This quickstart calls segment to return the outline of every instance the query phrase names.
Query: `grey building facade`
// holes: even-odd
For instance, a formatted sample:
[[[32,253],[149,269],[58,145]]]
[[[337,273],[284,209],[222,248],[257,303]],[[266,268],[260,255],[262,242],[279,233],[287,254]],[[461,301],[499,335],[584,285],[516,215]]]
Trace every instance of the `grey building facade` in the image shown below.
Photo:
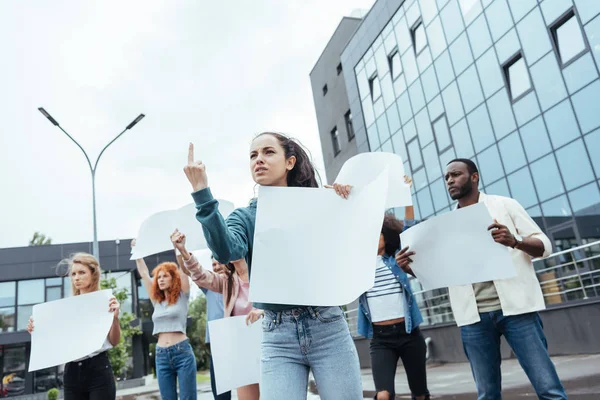
[[[345,161],[358,153],[353,126],[353,120],[349,105],[341,61],[340,57],[344,48],[361,22],[361,18],[344,17],[341,21],[310,74],[311,83],[326,173],[327,183],[333,183],[342,166]]]

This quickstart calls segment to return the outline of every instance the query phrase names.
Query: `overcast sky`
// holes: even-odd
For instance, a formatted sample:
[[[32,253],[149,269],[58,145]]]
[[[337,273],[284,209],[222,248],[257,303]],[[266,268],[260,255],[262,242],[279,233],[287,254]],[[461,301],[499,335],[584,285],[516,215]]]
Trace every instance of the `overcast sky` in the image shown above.
[[[86,150],[93,162],[103,147],[141,112],[147,117],[115,143],[103,154],[96,176],[98,231],[100,241],[134,237],[144,218],[159,211],[178,208],[191,201],[189,185],[183,173],[189,141],[195,142],[197,157],[207,164],[210,184],[215,195],[243,207],[252,196],[254,186],[248,170],[248,146],[254,134],[266,130],[284,131],[300,139],[310,150],[319,169],[323,165],[309,77],[309,73],[341,19],[357,8],[369,9],[374,0],[136,1],[40,1],[6,2],[0,8],[0,45],[2,49],[0,101],[0,247],[25,247],[35,230],[52,237],[54,244],[92,240],[91,177],[83,154],[63,133],[36,110],[42,105]]]

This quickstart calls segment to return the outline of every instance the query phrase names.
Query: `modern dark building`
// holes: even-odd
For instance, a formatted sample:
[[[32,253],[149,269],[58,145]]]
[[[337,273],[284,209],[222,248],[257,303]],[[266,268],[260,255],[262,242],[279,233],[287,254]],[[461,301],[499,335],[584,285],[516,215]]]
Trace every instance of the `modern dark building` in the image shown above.
[[[70,296],[71,292],[70,278],[66,274],[66,267],[57,267],[60,261],[77,252],[92,252],[92,243],[74,243],[68,244],[11,248],[0,249],[0,398],[47,392],[50,388],[62,386],[63,367],[55,367],[31,373],[27,373],[30,350],[30,336],[25,329],[32,311],[33,305]],[[133,337],[133,355],[126,378],[140,378],[152,372],[149,360],[149,344],[153,342],[151,317],[152,305],[135,269],[135,262],[130,260],[130,240],[99,242],[100,266],[104,273],[116,278],[119,288],[126,288],[130,295],[129,300],[120,306],[122,310],[135,314],[142,326],[143,334]],[[145,259],[150,269],[164,261],[175,261],[173,252],[166,252]]]
[[[348,100],[348,96],[344,79],[342,63],[340,58],[343,50],[360,23],[362,19],[351,17],[344,17],[341,21],[310,74],[311,83],[323,155],[324,157],[327,183],[333,183],[336,177],[345,161],[358,153],[353,126],[353,119]]]
[[[600,67],[600,0],[377,0],[355,31],[341,55],[341,64],[358,152],[377,151],[392,152],[402,156],[405,172],[413,177],[413,202],[417,219],[425,219],[452,210],[453,204],[447,193],[443,176],[447,161],[457,157],[473,159],[479,165],[482,191],[517,199],[553,241],[554,252],[567,251],[535,264],[550,309],[542,315],[563,327],[576,312],[597,315],[600,290]],[[460,347],[445,289],[433,292],[419,292],[420,285],[414,281],[426,325],[436,325],[426,331],[440,346],[436,358],[450,362],[463,358],[461,351],[448,351],[451,346]],[[565,345],[553,353],[568,354],[573,352],[600,351],[593,341],[594,327],[577,325],[578,331],[551,329],[556,335],[552,339]],[[329,140],[323,140],[325,128],[319,125],[326,168],[338,168]],[[315,102],[318,116],[326,113],[331,106]],[[336,71],[337,59],[319,68]],[[320,89],[313,80],[314,98],[318,99]]]

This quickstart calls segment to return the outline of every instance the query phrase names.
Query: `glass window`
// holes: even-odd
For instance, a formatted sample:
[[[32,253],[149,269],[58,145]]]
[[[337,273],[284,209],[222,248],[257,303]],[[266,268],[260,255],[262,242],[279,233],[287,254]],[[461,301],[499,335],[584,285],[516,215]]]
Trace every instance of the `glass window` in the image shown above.
[[[391,79],[391,75],[389,73],[382,77],[381,80],[382,98],[384,102],[385,107],[389,107],[391,105],[395,102],[395,95],[393,87],[393,83]]]
[[[518,126],[522,126],[528,122],[541,113],[538,101],[536,97],[535,92],[531,91],[513,104],[513,108],[515,116]]]
[[[62,286],[62,279],[61,277],[57,277],[55,278],[47,278],[46,281],[46,286]]]
[[[431,192],[433,199],[434,208],[436,212],[445,209],[449,206],[449,200],[445,182],[444,179],[439,179],[430,185]]]
[[[13,280],[13,282],[0,282],[0,307],[10,306],[14,306],[16,298],[15,299],[16,293],[16,284]]]
[[[413,171],[413,186],[414,190],[425,188],[428,184],[426,173],[424,168],[422,168],[416,172]]]
[[[25,346],[20,346],[16,347],[4,347],[4,373],[9,372],[25,370],[26,368],[26,362],[27,362]]]
[[[568,194],[573,210],[576,215],[580,212],[585,210],[591,207],[600,205],[600,192],[596,183],[592,183],[576,190],[572,191]],[[593,213],[597,215],[597,211]]]
[[[416,55],[420,54],[423,49],[427,46],[427,40],[424,25],[420,19],[415,25],[412,30],[412,37],[415,54]]]
[[[374,55],[378,75],[382,77],[388,72],[389,66],[387,56],[385,49],[383,45],[382,45],[378,47],[378,48],[375,52],[375,57]]]
[[[433,214],[434,212],[432,201],[429,190],[427,187],[417,192],[417,199],[421,214],[422,214],[422,218],[426,218]]]
[[[410,33],[404,17],[402,17],[399,22],[394,29],[398,44],[400,53],[403,54],[411,45]]]
[[[473,57],[470,48],[466,33],[462,33],[459,37],[449,48],[450,52],[455,73],[459,76],[473,61]]]
[[[545,1],[542,1],[540,6],[543,15],[549,26],[553,21],[556,21],[559,17],[567,12],[573,5],[572,0],[549,0]]]
[[[531,164],[532,175],[541,201],[544,201],[564,192],[564,190],[557,165],[553,154],[551,154]]]
[[[546,112],[544,116],[550,137],[554,148],[558,148],[580,136],[580,132],[569,100],[568,99]]]
[[[428,25],[437,14],[438,11],[435,0],[421,0],[420,2],[423,21],[426,26]]]
[[[383,99],[380,97],[373,105],[374,112],[375,118],[378,118],[385,110],[385,106],[383,102]]]
[[[515,21],[518,21],[524,17],[530,10],[534,8],[537,4],[536,0],[508,0],[509,5],[513,15]]]
[[[548,201],[542,204],[542,208],[545,218],[567,217],[571,216],[571,210],[566,196],[563,195],[556,198]]]
[[[500,152],[507,174],[511,173],[516,170],[524,166],[527,162],[523,148],[520,139],[518,131],[516,131],[500,141],[498,144]]]
[[[63,380],[62,373],[59,373],[59,367],[52,367],[50,368],[43,369],[34,372],[34,392],[37,393],[46,392],[53,388],[61,388]]]
[[[27,280],[18,282],[18,305],[44,303],[44,279],[39,279],[37,280]]]
[[[448,43],[452,43],[458,36],[462,32],[464,28],[461,15],[457,1],[452,1],[447,7],[442,10],[440,14],[441,16],[444,29]]]
[[[599,77],[596,69],[596,65],[593,61],[591,55],[588,53],[581,57],[565,68],[563,70],[563,74],[568,91],[572,94]]]
[[[33,305],[30,305],[26,306],[18,306],[17,311],[17,330],[25,330],[27,326],[29,319],[32,314],[32,311]]]
[[[379,136],[380,142],[384,142],[389,139],[390,135],[390,132],[388,124],[385,115],[382,115],[377,121],[377,128]]]
[[[512,18],[506,0],[495,0],[485,11],[485,12],[494,42],[500,39],[513,25]]]
[[[557,63],[556,58],[553,53],[550,53],[530,68],[532,79],[537,92],[542,110],[546,110],[561,101],[568,95],[564,85]]]
[[[331,132],[330,131],[333,149],[334,157],[338,155],[341,151],[341,148],[339,140],[339,134],[337,128],[335,126]]]
[[[496,195],[508,197],[511,197],[510,193],[506,179],[500,179],[500,180],[490,185],[486,186],[485,191],[486,194]]]
[[[398,51],[396,50],[389,58],[389,66],[392,78],[394,80],[401,75],[402,71],[402,67],[400,59],[400,55]]]
[[[439,10],[443,9],[446,4],[447,4],[449,0],[437,0],[437,5]]]
[[[415,124],[416,122],[420,142],[423,146],[433,141],[433,133],[429,117],[426,108],[425,108],[415,116]]]
[[[517,24],[517,28],[523,49],[529,65],[533,64],[537,61],[544,55],[552,49],[552,46],[548,36],[547,29],[541,14],[540,8],[536,8],[526,16],[522,21]]]
[[[574,59],[583,52],[586,51],[586,47],[582,33],[581,28],[573,10],[571,10],[565,17],[558,21],[555,25],[551,27],[552,38],[558,51],[559,57],[563,65]]]
[[[414,119],[410,119],[408,123],[403,126],[403,130],[404,136],[406,141],[409,141],[414,138],[417,134]]]
[[[366,98],[362,103],[362,106],[365,124],[366,126],[370,126],[375,120],[374,110],[373,108],[373,104],[370,98]]]
[[[370,93],[368,76],[366,75],[366,71],[364,68],[359,71],[356,74],[357,83],[361,99],[362,100],[364,100]]]
[[[563,148],[556,151],[556,157],[558,161],[567,190],[575,188],[593,180],[594,180],[594,176],[585,147],[581,138]]]
[[[409,88],[408,92],[409,92],[411,103],[414,111],[416,112],[422,109],[425,105],[425,101],[421,85],[420,80],[416,80]]]
[[[429,46],[431,50],[432,56],[435,60],[447,47],[440,19],[439,17],[436,17],[426,29],[427,30],[428,40]]]
[[[481,177],[487,182],[493,182],[505,175],[504,172],[499,153],[497,148],[495,145],[487,149],[477,156],[480,173]]]
[[[397,108],[395,105],[393,105],[387,109],[385,114],[386,114],[389,125],[389,131],[391,132],[395,132],[399,129],[401,128],[401,124]]]
[[[371,94],[372,101],[375,102],[380,96],[381,98],[381,88],[378,77],[379,76],[375,75],[370,78],[369,83]]]
[[[476,63],[485,97],[488,98],[504,86],[504,81],[502,75],[502,70],[498,62],[494,49],[492,48],[486,52]]]
[[[443,113],[444,113],[444,107],[442,101],[441,95],[437,95],[429,104],[428,107],[429,113],[432,118],[432,119],[436,119],[438,117]]]
[[[62,296],[62,288],[60,287],[47,287],[46,290],[46,301],[51,301],[60,299]]]
[[[585,142],[589,152],[592,156],[591,158],[594,169],[596,173],[596,177],[600,179],[600,157],[596,156],[600,153],[600,130],[597,130],[585,136]]]
[[[497,53],[498,58],[501,64],[505,64],[508,59],[512,58],[515,54],[521,50],[521,46],[515,29],[513,28],[503,37],[497,42],[495,46]]]
[[[0,308],[0,332],[13,332],[15,329],[15,306],[9,307]]]
[[[473,146],[468,127],[465,119],[463,119],[455,125],[450,129],[453,143],[456,151],[457,157],[462,158],[472,158],[474,154]]]
[[[454,148],[449,148],[448,150],[443,153],[439,156],[440,162],[442,169],[443,174],[444,174],[447,166],[450,161],[457,158]]]
[[[394,149],[393,149],[391,140],[389,138],[381,147],[381,152],[383,152],[394,153]]]
[[[411,168],[413,172],[417,170],[423,166],[423,162],[421,156],[419,143],[417,139],[414,139],[408,143],[407,146]]]
[[[507,81],[507,85],[512,100],[514,101],[532,88],[526,64],[521,54],[520,54],[503,67],[505,72],[505,77]]]
[[[381,143],[379,139],[378,133],[377,130],[377,126],[374,122],[370,127],[367,128],[367,136],[370,149],[372,150],[380,147]]]
[[[479,0],[459,0],[459,2],[464,19],[466,25],[469,25],[478,15],[482,13],[483,8]]]
[[[490,119],[485,104],[483,104],[467,116],[469,127],[471,132],[474,146],[476,152],[479,152],[493,143],[495,139],[490,122]]]
[[[452,82],[442,93],[443,101],[444,102],[448,120],[449,124],[452,125],[464,116],[463,106],[462,108],[461,100],[456,82]]]
[[[583,24],[585,24],[596,16],[600,13],[600,2],[585,0],[574,0],[577,8],[578,12]]]
[[[600,69],[600,18],[596,18],[586,25],[584,29],[586,33],[587,39],[591,48],[597,65]],[[581,11],[579,10],[580,16],[581,18]]]
[[[409,121],[413,116],[413,111],[411,106],[409,96],[407,91],[398,98],[397,102],[397,106],[400,116],[402,122]]]
[[[443,152],[453,144],[450,137],[450,133],[447,121],[445,115],[443,115],[432,123],[433,129],[435,136],[438,152],[441,153]]]
[[[480,15],[467,29],[467,32],[471,46],[474,58],[476,59],[480,57],[492,44],[492,42],[484,15]]]
[[[509,185],[514,198],[525,208],[532,206],[538,203],[537,197],[535,191],[529,169],[526,167],[508,176]]]
[[[437,79],[435,73],[434,67],[430,66],[428,69],[421,74],[421,79],[426,102],[430,101],[439,94],[440,90],[438,86]]]
[[[396,96],[396,98],[400,97],[407,89],[406,82],[404,74],[402,74],[393,82],[393,86]]]
[[[489,99],[487,103],[493,125],[495,130],[496,136],[499,139],[507,135],[516,129],[515,121],[506,90],[501,90]]]
[[[582,130],[584,134],[600,126],[600,103],[598,100],[598,95],[600,92],[600,81],[596,81],[584,89],[572,96],[573,105]]]
[[[70,297],[72,294],[72,288],[71,281],[70,277],[66,276],[65,278],[64,276],[63,287],[63,294],[65,298],[68,297]]]
[[[392,134],[392,141],[395,152],[395,153],[399,155],[403,161],[408,161],[408,157],[406,152],[406,148],[403,135],[402,130],[398,130],[393,136]],[[409,170],[408,168],[407,171]]]
[[[429,182],[431,182],[441,177],[442,173],[439,161],[437,149],[434,143],[432,143],[427,146],[423,148],[422,152],[423,156],[423,160],[426,170]]]
[[[457,80],[461,94],[466,113],[468,113],[484,101],[483,93],[481,87],[475,66],[476,65],[471,65]]]
[[[520,129],[522,141],[529,161],[532,161],[548,153],[552,150],[545,126],[541,117],[537,118]]]
[[[354,128],[353,126],[351,110],[348,110],[346,114],[345,115],[345,123],[349,142],[353,140],[355,136]]]
[[[410,86],[414,81],[418,77],[419,73],[416,62],[415,54],[411,51],[408,51],[401,56],[404,73],[408,85]]]
[[[434,63],[439,84],[442,89],[446,87],[453,80],[455,76],[452,67],[448,51],[444,51],[440,56]]]

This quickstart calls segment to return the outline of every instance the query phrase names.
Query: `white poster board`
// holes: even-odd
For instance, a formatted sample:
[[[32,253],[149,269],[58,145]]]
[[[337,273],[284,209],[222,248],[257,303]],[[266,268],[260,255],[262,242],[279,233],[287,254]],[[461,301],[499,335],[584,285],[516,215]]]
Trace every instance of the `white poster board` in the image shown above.
[[[484,203],[479,203],[474,205],[466,207],[431,218],[408,229],[400,235],[402,247],[409,246],[409,251],[414,251],[415,255],[411,257],[413,261],[411,267],[417,278],[425,290],[510,278],[516,276],[516,271],[511,257],[507,248],[495,242],[491,234],[487,229],[494,222]]]
[[[331,306],[348,304],[373,286],[378,245],[385,209],[388,177],[387,170],[362,189],[354,188],[348,199],[343,199],[331,189],[288,187],[260,187],[256,220],[250,290],[250,300],[255,302],[298,305]]]
[[[259,383],[260,379],[260,373],[261,345],[263,333],[262,326],[262,319],[250,325],[246,325],[245,316],[238,316],[208,321],[211,340],[211,349],[216,381],[217,394],[220,394],[247,385]]]
[[[409,185],[404,182],[405,171],[404,170],[403,161],[399,155],[391,153],[381,152],[370,152],[366,153],[361,153],[351,158],[345,162],[335,180],[336,183],[351,185],[356,188],[363,188],[369,184],[387,168],[389,172],[388,175],[388,191],[386,203],[386,209],[412,205],[412,199]]]
[[[30,372],[59,365],[82,358],[102,348],[109,332],[113,321],[113,314],[109,312],[109,300],[113,297],[112,290],[108,289],[34,305],[32,315],[34,322],[34,330],[31,336],[31,351],[28,371]]]
[[[169,236],[177,229],[186,235],[186,246],[189,251],[195,250],[206,249],[207,245],[200,222],[196,218],[196,208],[194,203],[185,206],[177,210],[164,211],[154,214],[146,219],[142,224],[136,238],[136,244],[131,253],[131,260],[134,260],[165,251],[174,249]],[[225,219],[234,209],[233,203],[223,200],[219,200],[219,210]]]

